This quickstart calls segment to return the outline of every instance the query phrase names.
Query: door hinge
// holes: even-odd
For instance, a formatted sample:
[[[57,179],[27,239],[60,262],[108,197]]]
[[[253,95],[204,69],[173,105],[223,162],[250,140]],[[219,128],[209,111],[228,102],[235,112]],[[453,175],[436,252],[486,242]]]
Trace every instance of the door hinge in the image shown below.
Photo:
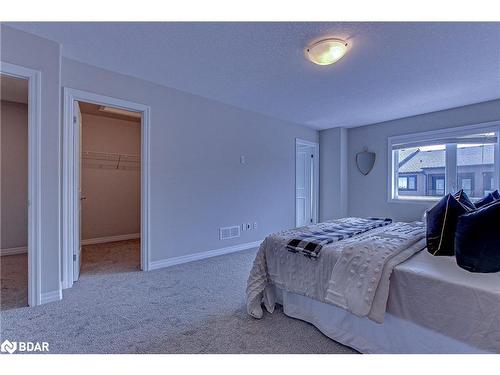
[[[73,260],[75,263],[77,259],[77,255],[75,254],[73,254]]]
[[[76,124],[77,122],[77,117],[75,116],[73,116],[73,123]]]

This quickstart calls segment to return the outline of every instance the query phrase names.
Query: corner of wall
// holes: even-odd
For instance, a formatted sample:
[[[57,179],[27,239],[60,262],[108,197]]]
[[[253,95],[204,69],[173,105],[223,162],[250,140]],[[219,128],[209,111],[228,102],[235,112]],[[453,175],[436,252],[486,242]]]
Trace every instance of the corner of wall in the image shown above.
[[[340,217],[346,217],[348,212],[348,154],[348,147],[347,128],[340,128],[340,198],[339,196],[340,204]]]
[[[334,128],[319,131],[320,151],[320,221],[343,217],[347,215],[348,208],[347,204],[348,180],[348,153],[347,128]]]

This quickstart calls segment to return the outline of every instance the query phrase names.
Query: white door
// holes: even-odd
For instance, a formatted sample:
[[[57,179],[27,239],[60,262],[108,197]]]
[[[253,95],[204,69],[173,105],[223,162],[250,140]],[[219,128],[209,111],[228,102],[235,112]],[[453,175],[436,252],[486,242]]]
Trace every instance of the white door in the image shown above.
[[[315,154],[315,147],[311,145],[306,145],[297,143],[296,146],[296,226],[298,227],[315,223],[314,196],[314,186],[315,180],[314,176]]]
[[[79,188],[76,197],[77,202],[76,203],[78,208],[75,217],[75,228],[76,228],[74,241],[74,250],[73,261],[74,259],[73,278],[75,282],[79,279],[81,264],[81,202],[84,198],[82,197],[81,180],[82,144],[82,137],[81,114],[78,102],[74,100],[74,116],[73,121],[75,128],[74,134],[78,136],[79,140],[77,147],[76,153],[78,157],[77,163],[78,167],[78,171],[74,174],[78,180],[75,185]]]

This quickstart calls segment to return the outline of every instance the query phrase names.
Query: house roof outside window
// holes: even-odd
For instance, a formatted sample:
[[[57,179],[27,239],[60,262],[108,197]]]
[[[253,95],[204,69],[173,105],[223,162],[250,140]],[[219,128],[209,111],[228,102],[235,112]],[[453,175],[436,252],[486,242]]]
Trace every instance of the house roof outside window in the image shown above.
[[[445,152],[442,150],[436,150],[424,151],[412,149],[406,149],[404,150],[400,150],[400,160],[402,160],[399,167],[399,173],[416,173],[421,172],[425,169],[434,168],[445,168]],[[494,145],[485,145],[481,146],[467,147],[459,148],[457,155],[457,165],[462,166],[480,165],[489,164],[494,164]]]

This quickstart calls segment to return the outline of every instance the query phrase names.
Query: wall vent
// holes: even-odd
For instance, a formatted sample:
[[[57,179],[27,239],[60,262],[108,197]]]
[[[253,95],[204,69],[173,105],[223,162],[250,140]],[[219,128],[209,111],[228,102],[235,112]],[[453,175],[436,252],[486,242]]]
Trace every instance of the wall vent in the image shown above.
[[[219,229],[219,236],[220,240],[230,239],[233,238],[240,237],[240,226],[232,226],[230,227],[223,227]]]

